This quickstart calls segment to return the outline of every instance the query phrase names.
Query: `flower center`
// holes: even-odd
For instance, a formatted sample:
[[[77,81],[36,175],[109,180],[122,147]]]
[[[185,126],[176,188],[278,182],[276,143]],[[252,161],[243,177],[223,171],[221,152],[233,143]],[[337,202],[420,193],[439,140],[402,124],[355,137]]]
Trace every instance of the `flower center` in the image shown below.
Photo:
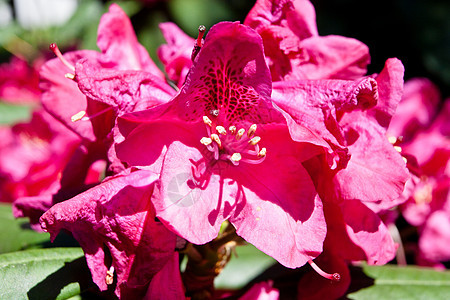
[[[247,130],[243,128],[238,129],[235,125],[230,125],[227,130],[224,126],[215,124],[208,116],[203,116],[203,121],[204,121],[208,137],[204,137],[199,141],[212,153],[215,160],[222,160],[231,162],[233,165],[238,166],[240,162],[243,162],[253,164],[258,164],[264,161],[266,156],[266,148],[260,148],[258,144],[260,142],[261,138],[255,134],[257,128],[256,124],[251,125]]]

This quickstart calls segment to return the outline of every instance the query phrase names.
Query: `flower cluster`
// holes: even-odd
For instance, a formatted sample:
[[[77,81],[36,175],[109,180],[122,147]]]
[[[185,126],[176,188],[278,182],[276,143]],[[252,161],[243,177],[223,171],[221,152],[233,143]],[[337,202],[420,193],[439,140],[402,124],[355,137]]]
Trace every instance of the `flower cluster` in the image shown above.
[[[100,20],[97,43],[100,51],[80,50],[62,54],[54,43],[51,47],[57,57],[45,63],[40,71],[41,102],[45,112],[36,113],[33,121],[47,124],[15,129],[10,146],[0,148],[1,153],[19,149],[26,154],[27,143],[37,143],[43,154],[25,161],[23,170],[36,170],[45,165],[49,171],[39,173],[40,178],[23,187],[28,193],[13,192],[15,215],[29,217],[32,224],[50,233],[53,240],[62,229],[71,232],[83,248],[93,280],[102,291],[113,287],[117,296],[124,299],[161,298],[170,299],[212,297],[214,277],[224,268],[234,247],[244,242],[250,243],[288,268],[297,268],[309,263],[316,272],[304,275],[298,285],[299,295],[316,299],[341,297],[350,285],[349,262],[362,260],[374,265],[387,263],[394,258],[397,247],[378,214],[406,201],[403,208],[424,231],[424,240],[436,232],[432,218],[448,217],[448,204],[426,198],[448,188],[449,168],[429,159],[434,153],[417,156],[415,142],[422,138],[430,139],[448,163],[449,148],[441,149],[437,134],[448,129],[448,114],[436,120],[423,138],[419,132],[401,152],[388,136],[406,136],[415,121],[396,116],[388,127],[403,93],[403,65],[397,58],[388,59],[379,74],[365,75],[370,58],[368,48],[357,40],[340,36],[320,36],[317,29],[314,8],[308,0],[258,0],[243,22],[221,22],[208,29],[200,25],[198,38],[188,37],[173,22],[159,25],[168,44],[159,46],[158,54],[167,74],[160,71],[137,39],[129,19],[118,5],[113,4]],[[266,282],[253,287],[244,297],[253,298],[260,294],[275,299],[279,293]],[[0,171],[24,185],[19,169],[8,170],[7,163],[0,159]],[[415,155],[427,179],[413,172],[410,176],[412,158],[406,154]],[[414,212],[413,204],[419,202],[428,204],[426,211]],[[440,248],[431,253],[421,246],[422,254],[441,258]],[[179,264],[180,254],[187,257],[187,266],[181,273]],[[413,191],[408,195],[402,192],[408,180]],[[49,128],[47,133],[30,129]]]

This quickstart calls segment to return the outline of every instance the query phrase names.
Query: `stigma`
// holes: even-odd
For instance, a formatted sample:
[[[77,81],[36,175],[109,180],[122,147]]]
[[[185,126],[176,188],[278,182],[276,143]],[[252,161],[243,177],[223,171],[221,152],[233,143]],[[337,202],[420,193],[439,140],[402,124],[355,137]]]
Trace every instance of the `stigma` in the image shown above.
[[[229,161],[232,165],[237,166],[241,163],[259,164],[265,160],[267,149],[265,148],[260,148],[259,144],[262,138],[256,135],[257,125],[253,124],[248,128],[238,128],[234,125],[228,126],[228,130],[223,125],[217,125],[207,116],[203,116],[203,121],[205,125],[207,133],[207,137],[203,137],[199,142],[203,145],[212,153],[215,160]]]

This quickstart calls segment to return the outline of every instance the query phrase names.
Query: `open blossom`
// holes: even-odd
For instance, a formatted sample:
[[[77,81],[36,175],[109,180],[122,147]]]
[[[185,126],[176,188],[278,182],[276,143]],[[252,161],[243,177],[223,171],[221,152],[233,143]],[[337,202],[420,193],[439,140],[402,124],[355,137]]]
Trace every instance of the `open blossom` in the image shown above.
[[[248,27],[237,23],[222,22],[212,27],[179,94],[167,104],[145,111],[124,116],[119,119],[119,128],[125,139],[116,148],[119,157],[129,165],[146,166],[160,174],[152,199],[158,217],[168,228],[194,244],[202,244],[210,241],[216,237],[223,221],[228,220],[236,227],[236,233],[286,266],[297,267],[316,257],[322,250],[325,228],[321,202],[308,175],[300,163],[323,150],[313,142],[320,139],[309,134],[305,128],[305,136],[311,136],[312,143],[294,142],[290,137],[282,115],[273,107],[270,99],[271,87],[270,75],[263,56],[261,39],[257,33]]]
[[[29,123],[19,123],[12,126],[2,128],[0,132],[1,137],[0,152],[0,201],[5,202],[12,202],[18,198],[37,195],[50,194],[56,191],[59,187],[59,179],[63,170],[80,141],[75,134],[71,132],[47,113],[41,109],[34,111]]]
[[[41,69],[41,81],[40,86],[43,91],[41,99],[44,108],[58,120],[82,138],[82,143],[71,157],[61,177],[61,188],[56,193],[32,198],[20,198],[14,204],[15,216],[33,216],[31,222],[34,224],[42,213],[56,203],[65,200],[86,189],[86,177],[99,160],[108,162],[109,175],[125,169],[116,158],[113,145],[113,129],[117,116],[128,112],[145,109],[169,100],[175,91],[165,83],[164,76],[151,59],[143,46],[139,44],[129,19],[119,6],[111,5],[110,10],[102,18],[99,25],[97,42],[101,52],[87,50],[73,51],[62,55],[56,45],[51,45],[58,57],[47,62]]]
[[[30,67],[26,61],[18,57],[12,57],[9,63],[4,63],[0,65],[0,100],[16,104],[27,103],[35,103],[39,102],[40,91],[38,86],[39,82],[39,77],[38,70],[42,63],[41,59],[37,59]]]
[[[393,207],[399,203],[395,201],[401,193],[408,176],[404,161],[400,155],[389,142],[386,136],[386,128],[401,96],[403,81],[403,66],[398,60],[393,59],[386,61],[386,66],[378,76],[364,77],[353,81],[327,80],[306,81],[306,80],[275,82],[272,97],[274,102],[288,113],[291,135],[294,136],[298,125],[310,128],[318,135],[322,135],[328,143],[329,152],[324,158],[314,157],[303,163],[315,183],[318,192],[324,202],[325,216],[328,225],[335,224],[332,228],[341,228],[338,234],[327,234],[328,239],[347,240],[350,248],[358,248],[359,252],[337,251],[337,255],[348,261],[353,260],[366,260],[371,264],[384,264],[394,257],[396,248],[386,227],[375,212]],[[329,167],[327,156],[334,160],[334,169]],[[339,249],[348,249],[340,244]],[[328,242],[333,246],[340,243]]]
[[[156,174],[146,170],[127,170],[120,174],[105,180],[100,184],[71,199],[55,205],[41,217],[41,227],[50,233],[53,240],[61,229],[69,230],[78,241],[83,249],[94,281],[101,290],[106,290],[113,282],[117,275],[116,295],[124,299],[133,299],[142,298],[145,294],[152,278],[162,271],[161,276],[179,277],[179,270],[175,271],[173,267],[174,261],[178,265],[178,256],[174,253],[176,241],[176,236],[165,228],[163,224],[155,220],[155,213],[150,200],[154,183],[157,178]],[[182,284],[171,284],[182,291]],[[169,285],[168,283],[159,288]]]
[[[258,0],[247,16],[244,23],[257,31],[263,39],[267,63],[271,71],[273,81],[303,79],[355,79],[365,74],[367,65],[370,61],[368,47],[357,40],[336,35],[320,36],[317,29],[315,11],[313,6],[309,0]]]
[[[408,159],[408,164],[414,175],[408,183],[408,187],[403,194],[401,198],[408,201],[401,208],[404,218],[412,225],[418,227],[419,237],[419,243],[418,264],[429,264],[434,265],[439,262],[450,260],[450,253],[447,246],[450,239],[450,164],[450,142],[449,138],[450,128],[450,107],[448,99],[444,104],[439,114],[434,118],[440,100],[439,91],[428,79],[416,78],[407,82],[405,86],[406,93],[393,120],[393,128],[389,128],[389,132],[393,137],[398,139],[397,143],[401,149],[402,154]],[[413,108],[419,112],[412,117],[408,114]]]

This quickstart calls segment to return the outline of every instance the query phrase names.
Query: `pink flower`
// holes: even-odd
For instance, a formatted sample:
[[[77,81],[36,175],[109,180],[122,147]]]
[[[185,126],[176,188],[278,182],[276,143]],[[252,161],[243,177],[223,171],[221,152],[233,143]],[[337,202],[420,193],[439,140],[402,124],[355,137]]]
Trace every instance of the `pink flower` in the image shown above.
[[[36,103],[39,101],[40,91],[38,86],[39,78],[38,70],[42,63],[40,59],[36,60],[31,67],[24,59],[16,57],[12,57],[9,63],[4,63],[0,65],[0,98],[4,101],[17,104],[24,103]]]
[[[64,171],[61,180],[61,187],[57,194],[40,197],[20,199],[14,203],[16,216],[39,216],[52,205],[74,196],[73,191],[80,192],[85,190],[86,177],[93,164],[99,160],[107,161],[109,174],[120,172],[124,167],[117,159],[113,147],[113,129],[117,116],[129,112],[145,109],[168,101],[175,92],[163,80],[164,76],[155,65],[143,47],[137,40],[129,19],[118,5],[111,5],[109,12],[102,17],[99,27],[97,44],[103,53],[85,50],[69,52],[63,56],[55,45],[51,45],[58,57],[46,63],[41,70],[42,101],[44,108],[58,120],[76,133],[83,139],[83,143],[74,154]],[[38,221],[33,217],[32,222]]]
[[[401,96],[403,81],[403,66],[398,60],[393,59],[386,61],[386,66],[378,76],[364,77],[354,81],[331,80],[276,82],[274,86],[273,101],[286,112],[290,133],[294,138],[298,126],[307,127],[327,141],[329,154],[323,157],[317,156],[303,163],[315,183],[317,191],[324,202],[325,211],[332,209],[333,213],[325,213],[327,224],[334,223],[333,217],[341,215],[338,224],[342,228],[339,234],[331,235],[328,231],[327,236],[338,237],[342,242],[344,235],[351,247],[361,249],[354,255],[344,255],[346,251],[339,256],[346,260],[366,260],[371,264],[384,264],[394,257],[396,248],[386,227],[375,212],[395,206],[409,175],[401,156],[388,141],[386,135],[386,128]],[[332,158],[335,162],[330,169],[330,162]],[[332,244],[344,249],[338,242]]]
[[[402,207],[402,214],[411,225],[418,227],[419,237],[419,243],[418,264],[434,265],[438,262],[450,260],[450,252],[446,246],[450,238],[450,159],[450,141],[448,137],[450,132],[450,103],[447,99],[441,111],[428,128],[415,131],[409,131],[411,122],[405,122],[405,127],[402,132],[408,132],[409,139],[401,143],[402,152],[408,159],[409,165],[415,175],[409,182],[408,188],[401,198],[408,200]],[[434,100],[426,100],[431,96],[436,95],[435,87],[427,81],[415,79],[406,84],[412,88],[420,84],[427,83],[426,88],[421,89],[422,95],[405,94],[414,98],[413,100],[405,98],[401,101],[409,103],[415,99],[422,99],[426,103],[430,101],[439,102]],[[404,119],[404,111],[399,111],[398,119]],[[420,108],[423,102],[416,102]],[[416,165],[409,162],[416,159]],[[437,109],[429,107],[430,112]]]
[[[440,93],[437,87],[430,81],[424,78],[416,78],[406,81],[402,100],[399,104],[388,129],[388,136],[399,137],[405,142],[410,140],[420,130],[429,126],[437,112],[438,105],[440,101]]]
[[[42,228],[50,233],[53,240],[61,229],[69,230],[78,241],[83,249],[94,281],[101,290],[106,290],[113,282],[113,278],[117,277],[116,295],[124,299],[134,299],[143,297],[151,280],[164,268],[167,263],[173,264],[176,236],[169,231],[159,222],[155,221],[155,213],[150,200],[154,183],[157,178],[156,174],[145,170],[126,170],[126,172],[106,179],[102,183],[71,199],[55,205],[42,216],[40,221]],[[174,268],[168,267],[163,272],[172,272]]]
[[[175,233],[195,244],[207,243],[216,237],[223,221],[228,220],[236,227],[236,233],[288,267],[297,267],[316,257],[322,250],[325,228],[321,202],[308,175],[300,163],[323,150],[312,143],[297,143],[292,140],[280,113],[273,107],[270,99],[271,81],[262,50],[262,42],[258,34],[248,27],[237,23],[222,22],[212,27],[204,44],[197,56],[183,87],[177,96],[169,103],[149,110],[124,116],[119,119],[119,128],[125,139],[116,149],[119,157],[129,165],[146,166],[160,174],[152,199],[158,218]]]
[[[174,23],[167,22],[159,24],[159,27],[167,43],[159,47],[157,53],[159,58],[164,65],[168,77],[176,83],[178,87],[182,86],[189,70],[192,65],[191,55],[195,42],[195,40],[187,35]]]
[[[19,123],[9,128],[5,128],[1,131],[0,160],[0,201],[5,202],[11,202],[20,197],[48,194],[55,192],[58,188],[59,178],[63,170],[80,141],[77,137],[43,110],[38,110],[33,113],[30,123]]]
[[[258,0],[246,18],[244,24],[249,26],[256,30],[263,38],[265,55],[274,81],[283,80],[308,79],[356,79],[366,73],[366,67],[370,60],[369,53],[367,46],[357,40],[340,36],[319,36],[316,24],[314,6],[307,0]]]

